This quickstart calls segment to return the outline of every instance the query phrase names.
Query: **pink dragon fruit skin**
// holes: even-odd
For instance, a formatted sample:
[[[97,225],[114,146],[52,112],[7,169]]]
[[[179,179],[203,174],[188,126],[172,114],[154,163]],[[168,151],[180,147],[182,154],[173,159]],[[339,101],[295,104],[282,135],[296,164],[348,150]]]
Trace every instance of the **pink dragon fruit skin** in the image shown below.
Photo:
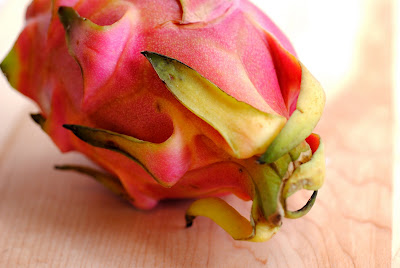
[[[82,167],[67,167],[95,176],[108,187],[127,198],[135,206],[141,209],[152,209],[160,200],[170,198],[204,198],[205,213],[201,203],[188,210],[188,223],[196,216],[202,215],[212,218],[235,238],[258,241],[268,239],[281,224],[280,216],[291,216],[285,207],[285,198],[300,188],[316,190],[321,186],[324,172],[322,144],[317,136],[311,133],[321,115],[324,104],[323,91],[298,59],[289,41],[267,16],[246,0],[132,0],[128,1],[114,0],[33,0],[27,11],[25,28],[1,66],[11,85],[39,105],[42,114],[33,116],[62,152],[79,150],[112,175],[103,175]],[[244,200],[253,200],[252,223],[237,223],[241,228],[240,234],[235,235],[223,224],[233,225],[241,220],[220,211],[230,211],[229,205],[208,197],[232,193]],[[273,167],[279,179],[275,186],[271,186],[266,169]],[[214,206],[225,218],[221,220],[210,214]],[[192,97],[181,88],[192,87],[198,99]],[[257,223],[263,223],[269,231],[257,227]],[[307,212],[316,197],[307,204]],[[175,73],[165,73],[172,68]],[[262,212],[255,212],[258,205]],[[281,159],[290,156],[287,162]]]

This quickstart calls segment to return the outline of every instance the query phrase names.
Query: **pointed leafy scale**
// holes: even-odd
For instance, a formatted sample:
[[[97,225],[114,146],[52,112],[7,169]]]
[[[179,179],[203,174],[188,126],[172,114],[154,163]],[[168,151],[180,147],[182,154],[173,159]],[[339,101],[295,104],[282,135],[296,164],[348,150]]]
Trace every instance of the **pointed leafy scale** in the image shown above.
[[[119,180],[111,175],[95,170],[91,168],[77,165],[64,165],[60,166],[55,166],[56,169],[61,170],[70,170],[85,174],[93,178],[100,183],[105,187],[118,196],[129,202],[133,202],[133,201],[132,197],[128,194]]]
[[[105,98],[98,89],[108,83],[114,80],[118,73],[118,67],[122,60],[121,56],[126,48],[126,44],[129,39],[129,33],[134,31],[131,29],[132,19],[134,11],[127,11],[123,17],[114,24],[102,26],[94,23],[90,20],[80,16],[74,8],[70,7],[59,7],[58,14],[66,32],[66,38],[69,52],[75,59],[79,65],[83,74],[84,94],[84,106],[87,99],[91,106],[96,98]]]
[[[286,122],[285,118],[281,116],[273,115],[262,112],[247,104],[239,101],[227,94],[192,68],[175,59],[152,52],[144,51],[143,53],[150,62],[157,73],[161,80],[165,82],[167,87],[183,105],[218,131],[224,138],[232,150],[235,157],[241,159],[246,158],[263,153],[278,134]]]
[[[140,140],[133,137],[101,129],[96,129],[84,126],[74,125],[64,125],[65,128],[72,131],[77,137],[93,146],[111,150],[122,154],[130,158],[144,168],[157,182],[165,187],[170,187],[178,181],[186,171],[186,167],[177,161],[177,155],[182,156],[179,154],[175,154],[174,149],[179,149],[179,145],[174,145],[175,139],[170,139],[166,142],[161,144],[157,144]],[[165,171],[167,167],[168,172]]]
[[[296,109],[291,116],[279,134],[259,160],[260,162],[271,163],[298,145],[310,135],[321,117],[325,103],[325,95],[323,89],[319,83],[306,68],[303,64],[301,64],[302,70],[302,75],[300,93],[297,102]]]

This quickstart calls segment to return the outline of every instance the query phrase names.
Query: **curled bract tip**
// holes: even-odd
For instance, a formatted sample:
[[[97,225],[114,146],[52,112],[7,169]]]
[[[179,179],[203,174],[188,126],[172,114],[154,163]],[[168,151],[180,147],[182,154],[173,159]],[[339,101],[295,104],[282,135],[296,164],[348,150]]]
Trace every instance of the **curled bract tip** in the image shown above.
[[[267,241],[278,231],[282,224],[282,218],[284,217],[293,219],[301,217],[308,213],[315,203],[318,191],[322,184],[325,168],[322,142],[319,139],[319,146],[311,157],[311,148],[304,142],[274,162],[269,164],[259,165],[259,170],[253,171],[253,181],[255,189],[255,193],[253,197],[253,203],[251,211],[250,220],[248,220],[223,200],[216,198],[208,198],[195,201],[189,208],[186,213],[186,218],[187,226],[191,226],[195,217],[200,216],[208,217],[220,226],[236,240],[242,240],[258,242]],[[301,189],[314,190],[313,194],[305,205],[300,209],[296,211],[291,211],[287,209],[286,200],[289,196]],[[292,158],[296,155],[296,159]]]
[[[293,211],[287,210],[285,207],[285,217],[293,219],[296,219],[301,217],[305,215],[310,211],[314,204],[315,203],[318,192],[319,191],[314,191],[313,193],[305,205],[301,208],[295,211]]]

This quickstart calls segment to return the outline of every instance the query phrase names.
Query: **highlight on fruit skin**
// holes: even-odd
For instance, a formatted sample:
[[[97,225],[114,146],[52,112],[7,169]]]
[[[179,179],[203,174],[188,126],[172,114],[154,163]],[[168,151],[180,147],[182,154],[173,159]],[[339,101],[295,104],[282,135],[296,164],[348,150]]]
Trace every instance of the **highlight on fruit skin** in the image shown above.
[[[88,175],[139,209],[151,209],[161,200],[171,198],[196,198],[185,214],[186,226],[190,227],[197,216],[209,217],[236,240],[266,241],[280,229],[283,217],[296,218],[303,216],[312,208],[324,179],[325,168],[323,143],[319,136],[311,133],[321,117],[325,101],[325,95],[319,83],[298,59],[290,42],[268,17],[247,0],[129,0],[86,0],[34,0],[27,9],[26,25],[12,49],[0,65],[11,86],[37,103],[40,111],[30,116],[50,137],[62,152],[79,151],[99,165],[106,173],[76,165],[56,166],[61,170],[72,170]],[[245,201],[253,200],[249,217],[241,215],[220,197],[231,193]],[[286,199],[301,189],[313,191],[309,201],[298,211],[289,211]]]

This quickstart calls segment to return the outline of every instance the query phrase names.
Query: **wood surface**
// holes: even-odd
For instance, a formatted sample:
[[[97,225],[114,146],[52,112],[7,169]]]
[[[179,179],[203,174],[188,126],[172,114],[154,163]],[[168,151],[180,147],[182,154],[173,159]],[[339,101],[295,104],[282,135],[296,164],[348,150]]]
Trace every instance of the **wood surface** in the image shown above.
[[[398,0],[394,5],[393,13],[395,25],[394,23],[393,40],[394,40],[392,49],[393,53],[392,58],[394,59],[393,63],[393,82],[394,124],[394,135],[393,139],[394,143],[394,154],[393,177],[393,192],[392,227],[392,267],[400,267],[400,139],[397,137],[400,137],[400,50],[398,49],[400,46],[400,3]]]
[[[393,259],[393,267],[399,267],[400,250],[397,246],[399,238],[394,236],[392,245],[392,212],[395,216],[393,228],[400,226],[397,212],[392,211],[393,125],[392,84],[391,68],[392,60],[392,28],[390,12],[393,1],[369,1],[370,6],[368,16],[359,32],[359,49],[354,62],[354,71],[328,102],[323,118],[316,130],[323,138],[326,148],[327,171],[325,184],[320,191],[315,205],[309,214],[298,220],[285,219],[281,231],[266,243],[254,243],[233,241],[222,229],[206,218],[198,218],[191,229],[184,229],[184,212],[191,202],[174,200],[163,202],[154,210],[145,212],[136,210],[111,194],[89,178],[75,173],[55,171],[53,165],[67,163],[89,163],[84,157],[74,153],[62,155],[43,132],[29,119],[29,113],[38,111],[36,107],[9,87],[4,78],[0,77],[0,216],[0,267],[390,267]],[[18,31],[18,25],[3,26],[21,6],[22,1],[9,1],[0,12],[0,57],[4,56]],[[244,213],[248,212],[250,203],[245,203],[230,195],[226,200]],[[338,29],[336,41],[343,42]],[[305,193],[292,202],[304,200]]]

